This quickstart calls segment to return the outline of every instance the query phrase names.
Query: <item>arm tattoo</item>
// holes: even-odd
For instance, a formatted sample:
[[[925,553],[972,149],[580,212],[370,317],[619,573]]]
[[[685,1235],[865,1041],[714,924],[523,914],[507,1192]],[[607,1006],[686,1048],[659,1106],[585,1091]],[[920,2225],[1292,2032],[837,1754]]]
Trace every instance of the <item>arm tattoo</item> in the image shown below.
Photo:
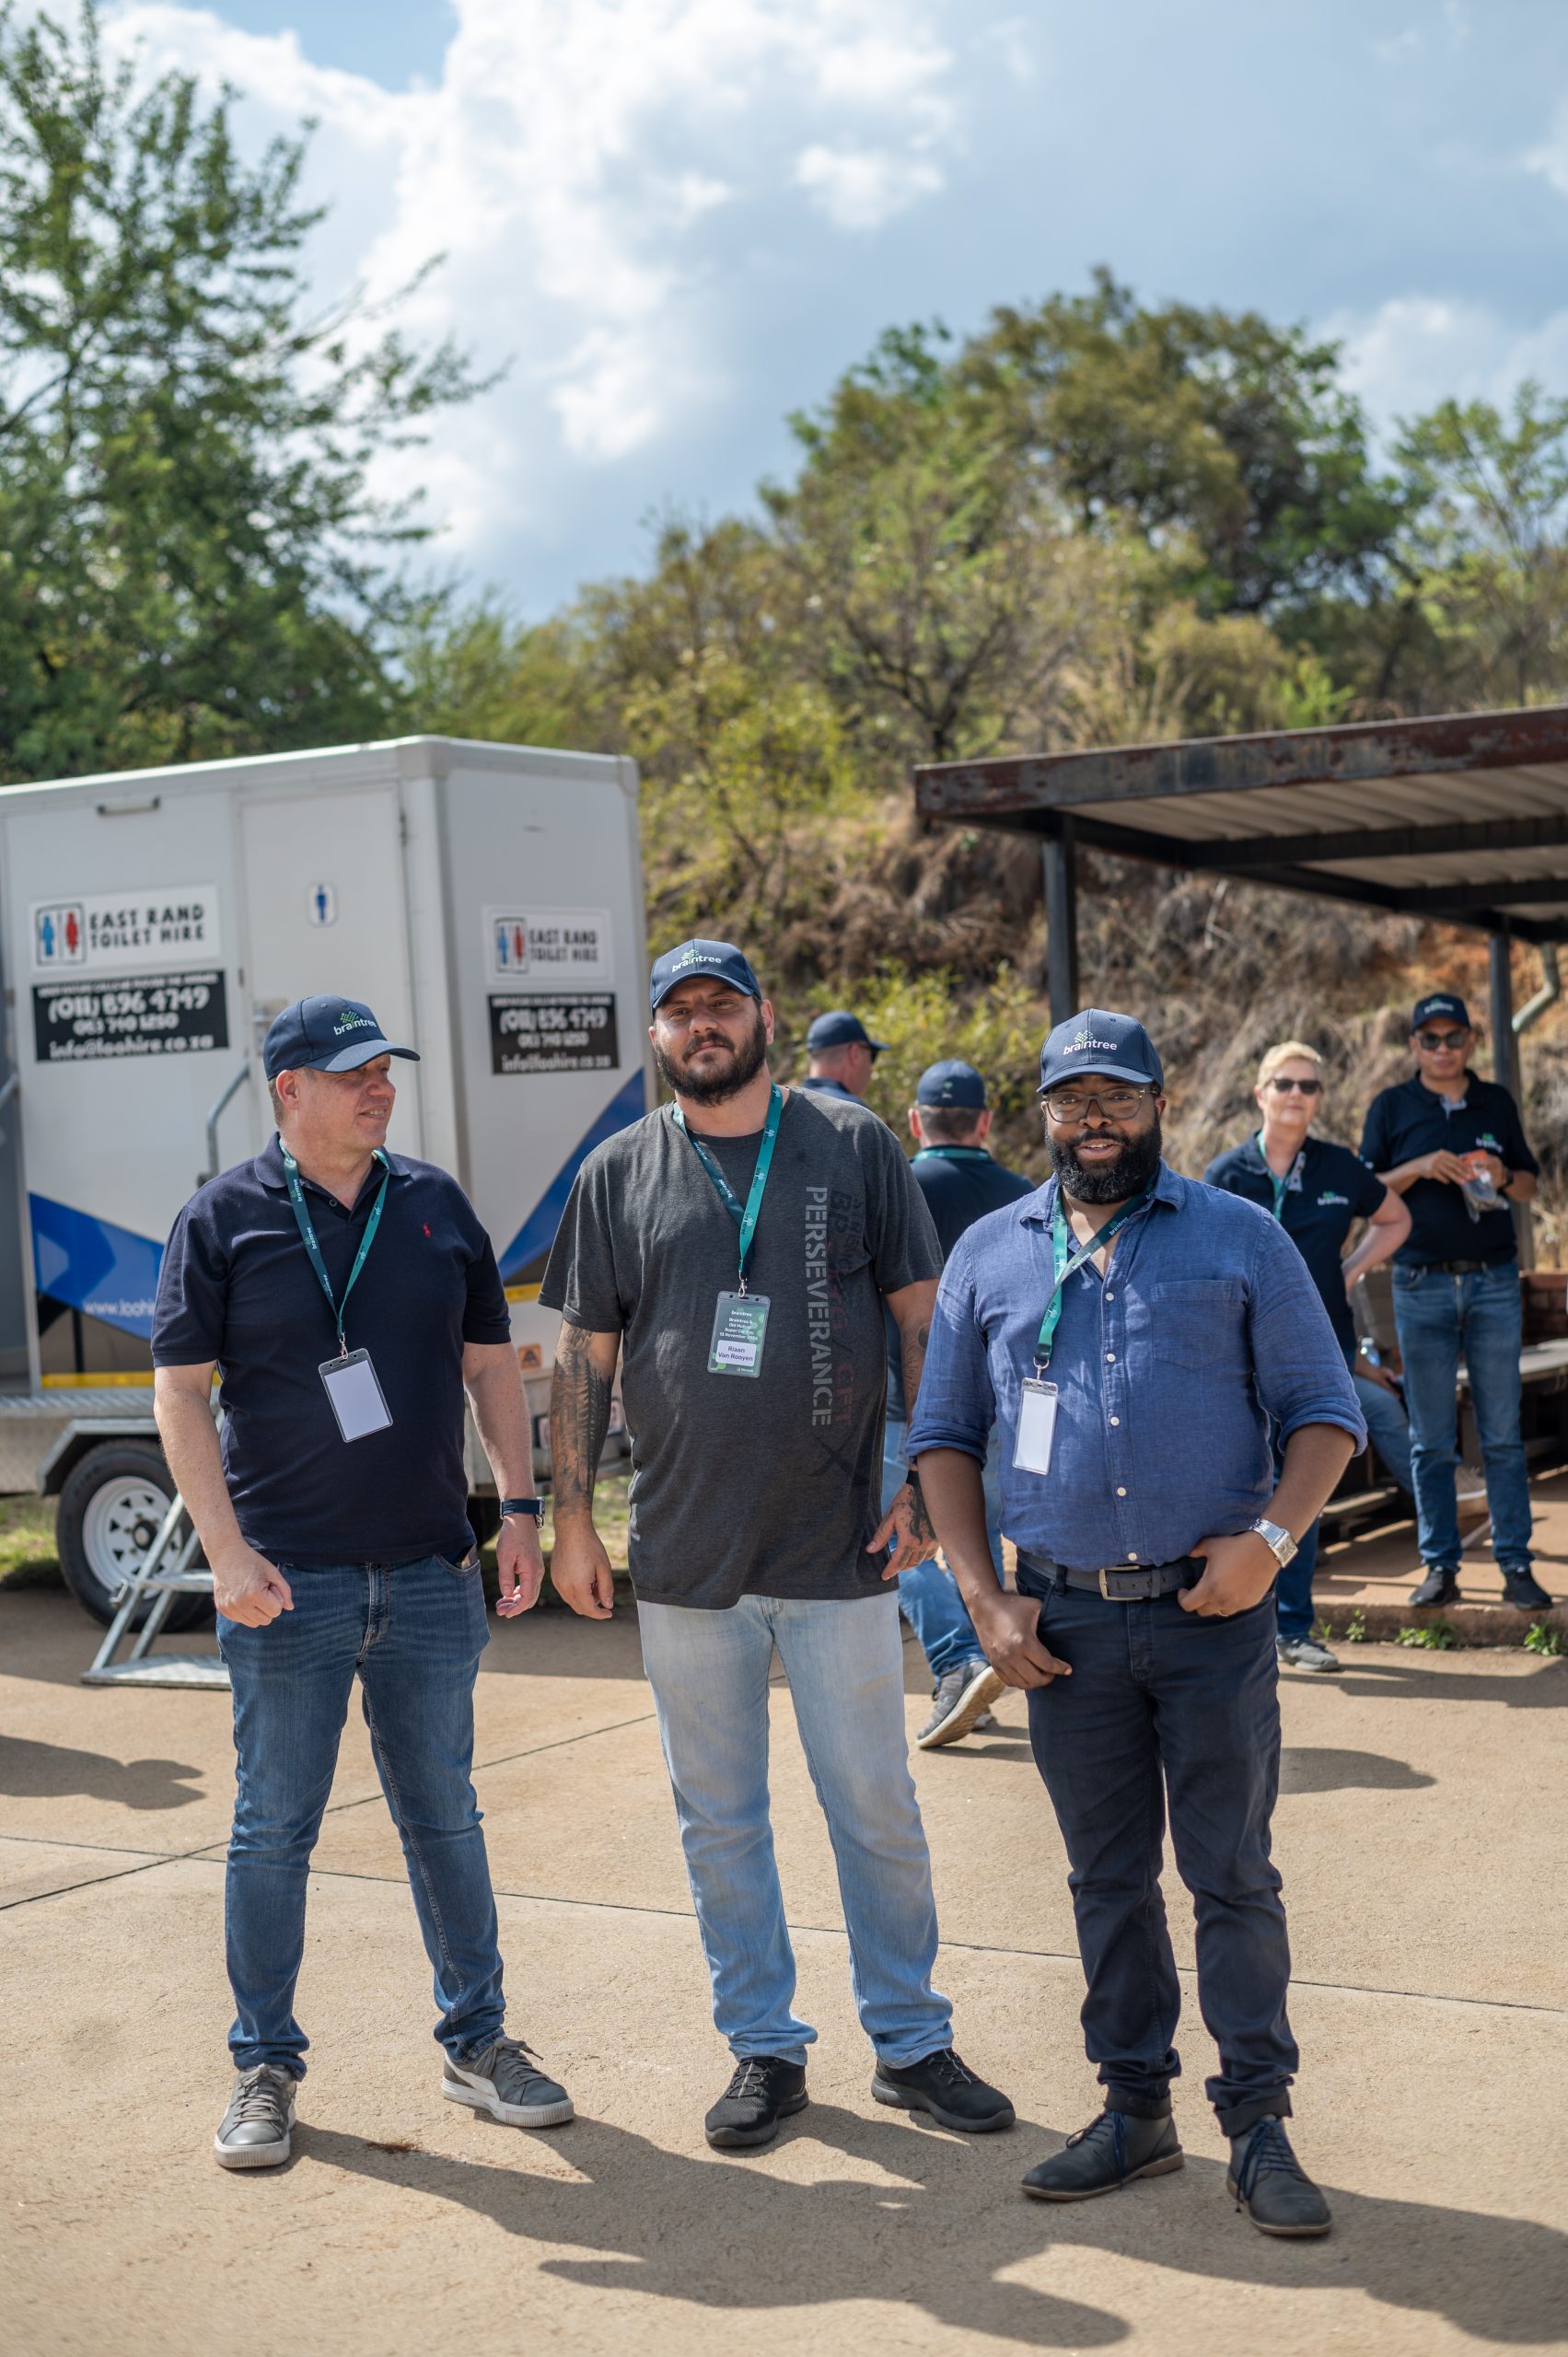
[[[909,1491],[910,1504],[910,1536],[922,1544],[930,1543],[935,1536],[926,1504],[920,1489],[912,1488]]]
[[[912,1414],[929,1341],[929,1324],[920,1324],[900,1329],[900,1352],[907,1415]]]
[[[584,1329],[564,1323],[561,1329],[552,1379],[551,1411],[551,1455],[557,1508],[576,1506],[591,1510],[598,1461],[608,1433],[611,1401],[611,1383],[593,1365],[591,1352],[595,1337]]]

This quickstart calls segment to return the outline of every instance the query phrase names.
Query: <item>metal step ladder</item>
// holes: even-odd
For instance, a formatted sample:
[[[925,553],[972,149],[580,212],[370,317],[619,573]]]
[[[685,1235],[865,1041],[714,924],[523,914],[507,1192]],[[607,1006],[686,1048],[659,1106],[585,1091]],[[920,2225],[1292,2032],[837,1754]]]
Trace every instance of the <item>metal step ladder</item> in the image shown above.
[[[168,1654],[155,1655],[150,1652],[178,1594],[213,1592],[211,1571],[192,1567],[199,1539],[178,1493],[138,1568],[122,1582],[114,1598],[118,1608],[90,1667],[83,1673],[83,1683],[229,1689],[229,1678],[220,1655]],[[137,1631],[131,1626],[140,1604],[152,1598],[145,1620]],[[129,1655],[120,1662],[114,1657],[127,1636],[133,1639]]]

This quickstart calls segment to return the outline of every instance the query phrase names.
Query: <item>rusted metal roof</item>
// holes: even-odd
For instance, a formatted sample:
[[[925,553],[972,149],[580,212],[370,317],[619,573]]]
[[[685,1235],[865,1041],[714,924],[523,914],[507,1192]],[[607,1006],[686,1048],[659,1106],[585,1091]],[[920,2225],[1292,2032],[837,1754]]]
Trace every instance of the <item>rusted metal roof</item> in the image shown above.
[[[944,823],[998,825],[1179,867],[1232,875],[1268,885],[1501,930],[1535,941],[1568,939],[1568,705],[923,766],[915,769],[916,809]]]

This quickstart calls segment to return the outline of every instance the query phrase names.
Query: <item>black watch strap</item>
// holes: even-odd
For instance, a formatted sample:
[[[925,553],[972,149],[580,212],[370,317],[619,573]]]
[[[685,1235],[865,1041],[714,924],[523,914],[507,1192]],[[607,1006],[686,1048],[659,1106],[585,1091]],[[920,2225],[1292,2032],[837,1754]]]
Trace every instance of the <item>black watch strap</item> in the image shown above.
[[[544,1503],[541,1498],[503,1498],[499,1511],[504,1518],[509,1515],[526,1516],[541,1526],[544,1516]]]

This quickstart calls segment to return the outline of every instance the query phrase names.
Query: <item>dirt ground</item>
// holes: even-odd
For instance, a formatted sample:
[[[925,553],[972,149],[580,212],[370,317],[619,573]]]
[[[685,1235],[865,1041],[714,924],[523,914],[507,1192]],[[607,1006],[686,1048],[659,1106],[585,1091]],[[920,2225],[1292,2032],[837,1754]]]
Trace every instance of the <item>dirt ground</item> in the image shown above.
[[[1061,1844],[1028,1755],[1021,1697],[1004,1698],[997,1734],[917,1761],[962,2051],[1015,2095],[1018,2130],[971,2144],[871,2103],[868,2050],[854,2021],[831,1860],[780,1687],[774,1760],[777,1834],[807,2013],[819,2026],[808,2109],[758,2157],[710,2154],[700,2119],[725,2080],[631,1613],[590,1627],[554,1608],[495,1631],[480,1684],[478,1773],[506,1947],[512,2019],[575,2092],[577,2122],[528,2136],[441,2101],[426,1965],[361,1725],[352,1723],[317,1863],[300,2011],[314,2041],[292,2165],[262,2176],[220,2173],[209,2147],[227,2091],[221,1860],[233,1781],[226,1695],[82,1688],[96,1633],[63,1593],[0,1591],[0,1979],[11,2036],[0,2094],[0,2337],[5,2351],[353,2357],[460,2345],[468,2357],[542,2346],[567,2352],[1124,2351],[1161,2357],[1568,2349],[1566,1661],[1358,1645],[1340,1678],[1286,1681],[1283,1789],[1275,1827],[1295,1951],[1296,2144],[1332,2200],[1336,2231],[1321,2245],[1265,2241],[1225,2200],[1223,2143],[1201,2096],[1211,2052],[1187,1974],[1182,2173],[1064,2210],[1025,2201],[1017,2179],[1097,2107],[1075,2016],[1081,1993]],[[907,1654],[911,1728],[924,1715],[924,1664]],[[1191,1964],[1189,1908],[1170,1875],[1179,1961]]]

